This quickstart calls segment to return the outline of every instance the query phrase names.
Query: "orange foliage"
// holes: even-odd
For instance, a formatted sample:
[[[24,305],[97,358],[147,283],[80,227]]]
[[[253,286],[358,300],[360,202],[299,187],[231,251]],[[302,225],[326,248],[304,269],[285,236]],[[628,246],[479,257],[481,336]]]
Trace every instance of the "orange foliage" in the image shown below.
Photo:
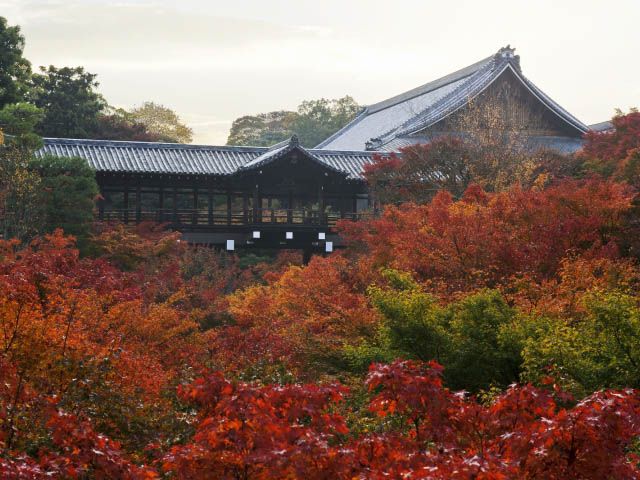
[[[6,447],[11,448],[16,441],[37,442],[30,434],[37,432],[36,423],[41,420],[42,396],[55,396],[60,405],[79,414],[92,414],[102,418],[101,425],[115,435],[122,434],[134,416],[150,414],[153,409],[160,412],[169,405],[169,399],[162,396],[162,392],[172,386],[181,375],[185,365],[196,365],[204,349],[199,343],[198,325],[169,303],[146,303],[133,275],[123,273],[102,260],[80,259],[71,239],[57,232],[20,250],[15,250],[15,245],[3,243],[0,261],[0,352],[5,368],[0,371],[1,381],[8,390],[3,393],[2,412],[5,419],[0,429]],[[30,398],[25,392],[35,392]]]
[[[314,257],[307,267],[292,267],[273,283],[251,287],[231,295],[229,311],[236,323],[217,332],[216,343],[220,349],[220,360],[224,366],[230,363],[236,367],[246,367],[254,363],[282,362],[295,369],[302,375],[315,375],[312,365],[316,362],[330,369],[331,363],[340,361],[340,353],[345,341],[353,341],[371,332],[377,321],[377,316],[362,293],[364,289],[357,284],[348,261],[338,256],[326,258]]]
[[[343,222],[340,227],[353,249],[371,257],[374,264],[414,272],[418,279],[442,291],[463,291],[486,286],[494,286],[516,274],[526,274],[537,280],[554,277],[564,256],[577,252],[593,257],[617,256],[615,241],[623,225],[623,215],[630,207],[631,193],[622,185],[594,179],[585,181],[566,180],[545,190],[524,190],[515,188],[505,192],[489,194],[472,185],[461,201],[454,201],[448,193],[441,192],[427,205],[408,204],[386,208],[381,218],[358,222]]]

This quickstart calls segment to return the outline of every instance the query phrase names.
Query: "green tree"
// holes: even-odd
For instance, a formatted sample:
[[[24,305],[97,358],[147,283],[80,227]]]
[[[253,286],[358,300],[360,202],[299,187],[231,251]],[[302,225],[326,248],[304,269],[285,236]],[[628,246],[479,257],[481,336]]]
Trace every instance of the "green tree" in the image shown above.
[[[23,57],[23,53],[25,45],[25,38],[21,35],[19,26],[8,26],[6,18],[0,16],[0,109],[4,107],[8,104],[20,102],[24,101],[29,88],[29,82],[31,75],[31,63]]]
[[[383,275],[387,283],[386,287],[373,286],[368,289],[368,294],[373,304],[383,316],[383,322],[375,337],[357,345],[348,346],[345,353],[356,370],[363,370],[373,361],[392,361],[398,358],[418,359],[424,361],[435,360],[445,366],[445,379],[452,388],[476,391],[493,387],[504,387],[518,380],[522,363],[521,352],[523,343],[521,335],[528,320],[510,308],[498,290],[487,290],[481,291],[445,306],[440,305],[436,298],[424,291],[408,274],[392,270],[384,270]]]
[[[38,133],[46,137],[89,138],[96,127],[98,117],[106,108],[106,103],[102,96],[95,91],[99,84],[96,80],[96,75],[85,71],[83,67],[67,67],[59,68],[50,65],[48,68],[40,67],[40,74],[33,74],[33,88],[32,95],[33,103],[44,111],[44,117],[38,127]]]
[[[227,145],[269,146],[289,138],[294,134],[294,125],[297,115],[295,112],[285,111],[276,111],[250,116],[244,116],[235,120],[232,124],[229,136],[227,141]]]
[[[360,108],[353,98],[348,95],[339,99],[328,100],[324,99],[303,101],[299,106],[297,112],[285,111],[277,111],[248,116],[240,117],[233,122],[226,145],[242,145],[269,146],[289,138],[295,133],[299,138],[301,144],[306,147],[313,147],[348,123],[356,114]]]
[[[190,143],[193,138],[193,130],[186,125],[182,123],[178,115],[172,110],[162,105],[151,102],[145,102],[140,106],[129,111],[130,118],[132,122],[144,125],[148,133],[156,135],[160,141],[175,143]]]
[[[76,236],[80,248],[85,248],[93,218],[93,212],[95,199],[99,192],[95,176],[95,171],[90,167],[85,159],[77,157],[58,157],[50,155],[46,155],[40,158],[33,158],[29,164],[29,168],[40,175],[42,180],[43,200],[45,211],[45,231],[51,232],[58,228],[62,228],[67,233]]]
[[[637,297],[614,291],[610,292],[594,291],[586,296],[584,302],[586,312],[583,318],[579,318],[569,323],[555,319],[541,319],[534,334],[526,340],[523,352],[525,378],[534,381],[548,374],[550,369],[580,396],[603,388],[640,387],[640,311]]]
[[[358,112],[361,108],[350,95],[341,98],[329,100],[323,98],[316,100],[303,101],[298,108],[298,115],[294,127],[295,132],[299,137],[302,144],[307,147],[314,147],[348,123]]]
[[[500,292],[496,290],[485,290],[469,296],[451,305],[448,310],[449,319],[448,328],[450,338],[450,349],[448,353],[446,377],[451,387],[476,391],[494,386],[505,387],[519,379],[521,360],[519,344],[513,342],[514,338],[510,333],[523,319],[517,316],[516,311],[508,306]]]
[[[40,232],[42,227],[44,214],[42,206],[42,197],[41,180],[38,174],[28,168],[30,153],[24,149],[13,146],[0,146],[0,225],[2,238],[6,239],[17,238],[23,241],[27,241]]]
[[[96,128],[92,133],[92,138],[97,139],[110,140],[133,141],[156,142],[166,141],[166,139],[158,134],[152,133],[148,130],[147,126],[134,119],[132,114],[124,109],[120,108],[108,107],[107,111],[98,116]]]
[[[395,356],[401,356],[405,355],[425,361],[435,360],[439,362],[444,362],[449,346],[450,339],[447,330],[447,319],[446,310],[438,305],[436,298],[423,291],[408,273],[389,269],[383,271],[383,276],[390,285],[386,288],[373,286],[368,289],[368,294],[374,306],[378,309],[385,319],[384,331],[388,340],[387,345],[395,354],[381,356],[388,360],[393,360]]]
[[[5,105],[0,111],[0,130],[7,136],[6,143],[11,143],[19,147],[28,151],[33,151],[42,146],[42,139],[34,132],[37,124],[41,121],[44,115],[43,111],[33,105],[22,102],[18,103]]]

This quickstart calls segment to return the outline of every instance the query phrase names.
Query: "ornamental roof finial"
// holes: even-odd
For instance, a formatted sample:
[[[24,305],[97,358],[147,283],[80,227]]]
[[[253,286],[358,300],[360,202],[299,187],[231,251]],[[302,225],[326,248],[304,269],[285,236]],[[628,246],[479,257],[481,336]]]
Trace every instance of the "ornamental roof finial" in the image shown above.
[[[295,134],[293,134],[290,140],[290,145],[294,146],[298,146],[299,144],[299,139],[297,135]]]
[[[496,55],[496,60],[506,60],[511,62],[520,70],[520,57],[515,54],[515,48],[511,48],[509,43],[506,47],[500,48]]]
[[[507,46],[500,49],[498,53],[502,58],[514,58],[515,56],[515,48],[511,48],[509,43]]]

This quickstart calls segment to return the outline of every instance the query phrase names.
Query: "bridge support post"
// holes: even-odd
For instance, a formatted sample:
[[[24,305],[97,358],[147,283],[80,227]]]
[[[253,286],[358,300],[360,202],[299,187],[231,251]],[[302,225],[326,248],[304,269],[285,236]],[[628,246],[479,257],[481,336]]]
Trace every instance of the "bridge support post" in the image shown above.
[[[308,247],[303,249],[303,264],[306,265],[309,263],[313,254],[312,248],[308,248]]]

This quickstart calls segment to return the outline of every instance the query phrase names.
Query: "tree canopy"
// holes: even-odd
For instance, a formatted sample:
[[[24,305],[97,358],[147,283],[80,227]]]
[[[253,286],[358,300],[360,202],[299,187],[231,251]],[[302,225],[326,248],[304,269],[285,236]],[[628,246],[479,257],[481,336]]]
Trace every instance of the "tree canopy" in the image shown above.
[[[347,96],[337,99],[329,100],[324,98],[316,100],[305,100],[299,106],[296,112],[286,111],[276,111],[272,112],[240,117],[233,122],[226,145],[242,145],[269,146],[289,138],[294,134],[298,135],[301,144],[306,147],[313,147],[348,123],[358,112],[361,108],[352,97]]]
[[[143,125],[148,133],[155,136],[159,141],[179,143],[191,143],[193,135],[192,129],[182,123],[180,119],[176,113],[170,109],[162,105],[152,102],[146,101],[139,106],[133,108],[127,113],[134,124]]]
[[[31,64],[23,55],[25,44],[24,36],[21,34],[19,26],[9,26],[5,18],[0,16],[0,109],[9,104],[23,101],[28,90],[31,76]]]
[[[77,157],[60,157],[47,155],[40,158],[33,158],[29,163],[29,169],[40,176],[41,199],[44,207],[45,219],[44,232],[50,233],[60,228],[69,234],[75,236],[80,247],[85,247],[94,217],[95,200],[99,192],[94,172],[85,159]]]
[[[40,73],[33,75],[32,80],[33,87],[30,94],[35,106],[44,110],[44,116],[37,129],[38,133],[46,137],[89,138],[97,125],[97,116],[106,109],[106,101],[96,90],[99,84],[96,79],[97,75],[85,71],[83,67],[50,67],[40,67]]]

